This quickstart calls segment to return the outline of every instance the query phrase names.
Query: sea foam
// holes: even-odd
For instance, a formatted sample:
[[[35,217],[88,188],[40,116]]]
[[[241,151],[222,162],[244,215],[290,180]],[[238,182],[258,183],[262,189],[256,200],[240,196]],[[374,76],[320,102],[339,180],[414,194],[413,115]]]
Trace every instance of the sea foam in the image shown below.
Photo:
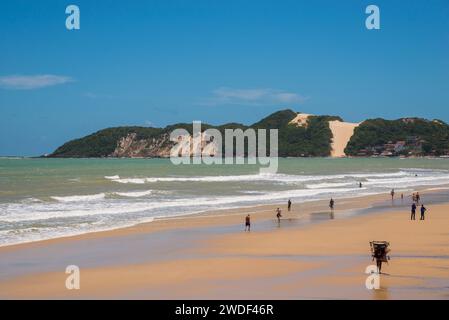
[[[60,202],[73,202],[88,201],[92,201],[102,199],[106,198],[105,197],[105,193],[100,193],[98,194],[88,195],[84,195],[64,196],[52,196],[51,198]]]

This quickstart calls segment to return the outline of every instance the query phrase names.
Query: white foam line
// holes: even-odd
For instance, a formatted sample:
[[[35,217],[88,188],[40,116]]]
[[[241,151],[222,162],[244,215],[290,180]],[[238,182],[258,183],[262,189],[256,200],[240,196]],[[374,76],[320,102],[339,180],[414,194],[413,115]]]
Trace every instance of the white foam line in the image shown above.
[[[242,175],[216,176],[186,177],[154,177],[132,178],[115,178],[110,180],[119,183],[130,184],[138,184],[162,182],[222,182],[245,181],[253,182],[254,181],[269,181],[287,183],[295,183],[309,181],[314,181],[349,178],[372,178],[377,177],[381,178],[394,177],[410,176],[413,174],[402,171],[398,172],[392,173],[351,173],[331,175],[305,175],[275,174],[264,174]]]
[[[213,197],[191,198],[186,198],[164,201],[139,202],[135,203],[123,202],[114,202],[110,203],[100,202],[93,202],[86,205],[84,202],[76,203],[71,207],[64,206],[62,207],[53,205],[48,203],[41,205],[41,210],[35,207],[31,211],[29,207],[24,208],[19,205],[14,211],[10,205],[0,217],[0,220],[8,222],[18,222],[43,220],[55,218],[66,218],[103,215],[116,215],[128,213],[135,213],[158,209],[176,208],[203,207],[212,208],[221,205],[234,205],[238,207],[244,203],[256,203],[293,198],[303,198],[336,193],[335,189],[298,189],[296,190],[290,190],[274,192],[258,195],[247,195],[223,197],[217,196]],[[338,192],[342,193],[359,190],[357,187],[356,189],[339,189]]]
[[[115,180],[120,179],[120,176],[116,175],[112,176],[104,176],[105,179],[111,180]]]
[[[119,195],[117,196],[128,197],[136,198],[141,197],[152,194],[154,192],[151,190],[146,190],[148,191],[144,191],[126,192],[116,192],[113,194]]]
[[[102,199],[104,199],[105,195],[105,193],[98,193],[100,194],[89,195],[85,195],[65,196],[52,196],[51,198],[60,202],[73,202],[88,201],[92,201]]]

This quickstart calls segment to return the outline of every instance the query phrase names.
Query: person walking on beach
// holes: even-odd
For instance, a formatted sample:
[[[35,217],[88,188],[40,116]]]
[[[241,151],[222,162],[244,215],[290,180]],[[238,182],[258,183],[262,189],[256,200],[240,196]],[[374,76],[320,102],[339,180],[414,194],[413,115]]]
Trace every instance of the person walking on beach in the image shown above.
[[[250,214],[248,214],[245,219],[245,233],[246,231],[250,232],[251,223],[250,218]]]
[[[330,209],[333,210],[334,208],[334,203],[335,203],[333,199],[334,198],[331,198],[329,204]]]
[[[276,216],[278,220],[279,225],[280,223],[280,219],[282,216],[280,208],[277,208],[276,212]]]
[[[377,261],[376,262],[379,275],[380,273],[381,275],[382,265],[383,261],[388,263],[389,258],[388,254],[390,251],[389,247],[389,243],[385,241],[372,241],[374,242],[370,242],[372,253],[372,259]]]
[[[425,220],[425,213],[427,210],[424,206],[424,204],[422,204],[420,211],[421,211],[421,215],[420,220]]]
[[[395,192],[393,188],[390,193],[392,200],[393,202],[394,198]]]
[[[292,203],[290,198],[288,201],[288,209],[289,213],[291,210]]]
[[[415,220],[415,216],[417,207],[415,203],[413,203],[411,209],[411,220]]]

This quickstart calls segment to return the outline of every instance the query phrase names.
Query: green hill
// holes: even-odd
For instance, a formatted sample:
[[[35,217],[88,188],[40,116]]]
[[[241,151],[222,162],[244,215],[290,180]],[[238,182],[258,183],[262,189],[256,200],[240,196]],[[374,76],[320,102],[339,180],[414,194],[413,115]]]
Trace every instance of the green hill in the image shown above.
[[[279,129],[279,156],[329,156],[331,148],[330,144],[332,136],[327,121],[341,118],[326,116],[310,116],[307,126],[301,127],[290,123],[298,114],[291,110],[281,110],[249,126],[237,123],[232,123],[216,126],[202,124],[202,129],[215,128],[224,134],[225,129],[240,129],[245,130],[249,128],[260,129]],[[192,124],[186,123],[180,123],[161,128],[127,127],[108,128],[79,139],[68,142],[55,150],[49,157],[71,157],[75,158],[82,157],[112,157],[121,139],[132,136],[134,141],[148,141],[148,144],[139,155],[144,157],[161,156],[172,143],[168,139],[169,132],[181,127],[192,133]],[[155,144],[160,147],[160,155],[155,148]]]
[[[417,118],[404,118],[396,120],[372,119],[366,120],[356,129],[345,150],[346,154],[351,156],[380,154],[383,152],[392,153],[392,155],[433,155],[437,156],[449,153],[449,126],[442,121],[438,120],[429,121],[429,120]]]
[[[361,156],[384,155],[393,156],[402,155],[413,156],[449,154],[449,126],[442,121],[436,120],[431,121],[417,118],[406,118],[397,120],[371,119],[365,121],[358,126],[346,147],[345,152],[347,156]],[[136,127],[132,126],[111,128],[101,130],[85,137],[67,142],[55,150],[49,157],[63,158],[68,157],[76,158],[83,157],[166,157],[170,155],[170,149],[174,144],[169,138],[170,133],[175,129],[183,128],[192,134],[192,123],[178,123],[162,128]],[[251,125],[245,125],[237,123],[230,123],[217,126],[201,123],[202,131],[212,127],[218,130],[224,135],[226,129],[278,129],[279,139],[279,157],[325,157],[331,154],[331,145],[333,136],[328,122],[332,120],[344,121],[338,116],[309,116],[306,123],[300,125],[291,122],[299,113],[287,109],[276,112]]]
[[[130,133],[136,133],[139,139],[147,139],[156,138],[162,131],[161,129],[140,127],[118,127],[114,128],[108,128],[97,132],[82,138],[70,141],[57,148],[49,157],[54,157],[59,158],[63,157],[70,158],[106,157],[110,155],[114,152],[117,145],[118,140],[126,136]]]

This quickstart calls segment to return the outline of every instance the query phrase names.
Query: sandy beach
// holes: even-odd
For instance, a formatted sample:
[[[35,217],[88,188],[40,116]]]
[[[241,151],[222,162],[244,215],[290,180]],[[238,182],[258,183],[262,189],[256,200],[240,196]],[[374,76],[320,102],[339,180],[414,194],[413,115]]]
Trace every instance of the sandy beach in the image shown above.
[[[449,217],[446,191],[434,191],[423,195],[429,210],[425,221],[409,221],[409,199],[388,201],[388,195],[381,195],[339,200],[333,215],[329,210],[325,201],[295,204],[289,213],[283,205],[283,217],[279,226],[274,218],[275,205],[211,212],[205,214],[162,220],[129,228],[5,247],[0,248],[0,297],[6,299],[88,298],[127,299],[383,299],[448,299],[449,275]],[[372,265],[369,244],[373,240],[388,240],[391,244],[391,262],[384,266],[380,290],[368,290],[365,286],[367,266]],[[78,265],[81,273],[80,290],[66,290],[66,265]],[[244,233],[242,221],[247,213],[252,214],[252,231]]]
[[[415,1],[406,5],[400,1],[184,1],[21,1],[4,1],[0,15],[1,62],[0,95],[0,300],[146,300],[144,314],[162,313],[165,319],[230,317],[277,319],[305,313],[299,300],[393,300],[449,300],[449,26],[449,0]],[[339,303],[342,313],[354,313]],[[117,304],[116,311],[130,312]],[[321,313],[321,308],[313,306],[313,313]],[[340,310],[330,307],[333,316]],[[415,309],[430,312],[416,304]],[[427,219],[420,219],[422,209]]]

